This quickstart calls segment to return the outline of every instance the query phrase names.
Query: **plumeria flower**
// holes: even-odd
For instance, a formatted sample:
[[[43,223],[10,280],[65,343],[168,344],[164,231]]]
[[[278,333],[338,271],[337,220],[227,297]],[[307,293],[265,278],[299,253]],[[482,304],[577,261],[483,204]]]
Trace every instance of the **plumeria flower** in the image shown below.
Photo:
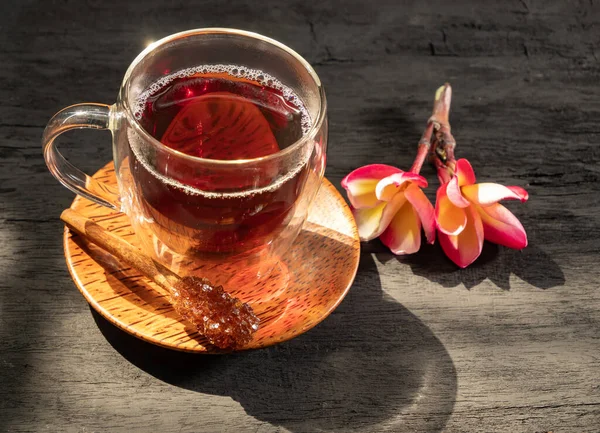
[[[527,235],[519,220],[507,209],[497,202],[504,199],[519,200],[524,203],[528,198],[528,194],[523,188],[516,186],[505,186],[494,183],[484,183],[476,184],[475,174],[467,159],[459,159],[456,163],[455,174],[450,181],[444,184],[438,189],[435,212],[436,225],[439,231],[439,238],[440,244],[446,255],[455,263],[463,269],[478,258],[481,252],[484,239],[497,244],[516,249],[521,249],[527,246]]]
[[[419,250],[421,243],[421,228],[423,228],[428,242],[433,243],[435,239],[435,227],[434,208],[421,189],[427,186],[427,181],[420,175],[410,172],[405,172],[395,167],[382,164],[372,164],[356,169],[345,177],[341,183],[347,194],[353,208],[353,212],[358,228],[359,236],[362,241],[368,241],[378,237],[395,254],[410,254]]]

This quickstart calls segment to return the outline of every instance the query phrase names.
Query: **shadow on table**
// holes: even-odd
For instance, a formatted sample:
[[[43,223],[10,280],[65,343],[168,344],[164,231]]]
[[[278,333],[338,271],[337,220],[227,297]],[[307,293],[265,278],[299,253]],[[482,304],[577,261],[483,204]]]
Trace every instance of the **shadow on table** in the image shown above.
[[[179,387],[203,393],[230,397],[239,402],[248,414],[259,420],[294,431],[349,431],[360,429],[368,431],[384,425],[394,431],[401,428],[418,431],[441,431],[452,413],[457,389],[455,368],[448,352],[427,326],[405,308],[382,293],[376,266],[372,258],[364,255],[354,286],[338,309],[325,321],[309,332],[288,342],[264,349],[237,354],[214,356],[176,352],[143,342],[118,329],[94,312],[94,317],[101,331],[116,350],[132,363],[159,379]]]
[[[418,253],[408,256],[395,256],[388,252],[376,254],[377,259],[383,263],[394,259],[411,266],[413,273],[445,287],[454,287],[462,283],[468,289],[475,287],[487,278],[504,290],[510,290],[510,275],[514,274],[530,285],[540,289],[547,289],[565,285],[565,276],[558,264],[546,253],[536,245],[530,245],[522,250],[514,250],[485,242],[481,255],[472,265],[465,269],[460,269],[446,257],[438,243],[434,245],[423,245]]]

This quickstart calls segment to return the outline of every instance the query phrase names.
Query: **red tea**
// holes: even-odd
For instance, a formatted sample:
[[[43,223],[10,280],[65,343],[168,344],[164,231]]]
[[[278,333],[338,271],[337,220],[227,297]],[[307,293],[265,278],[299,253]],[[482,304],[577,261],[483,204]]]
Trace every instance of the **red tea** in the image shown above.
[[[176,251],[190,253],[189,249],[204,252],[240,252],[268,243],[289,222],[297,199],[306,181],[308,155],[286,172],[281,172],[280,164],[269,159],[259,165],[228,168],[218,164],[205,164],[180,154],[211,160],[247,160],[269,156],[295,143],[311,125],[308,114],[298,97],[275,80],[257,71],[246,72],[243,68],[230,67],[224,71],[210,66],[188,76],[180,74],[166,78],[146,91],[140,99],[136,116],[144,129],[166,146],[178,152],[142,152],[131,139],[130,165],[136,183],[145,219],[157,225],[154,231],[164,243]]]

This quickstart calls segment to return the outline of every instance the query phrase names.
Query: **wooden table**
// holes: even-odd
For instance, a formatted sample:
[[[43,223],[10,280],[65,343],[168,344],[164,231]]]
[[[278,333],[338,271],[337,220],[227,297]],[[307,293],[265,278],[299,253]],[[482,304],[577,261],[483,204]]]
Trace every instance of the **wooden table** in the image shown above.
[[[294,431],[600,432],[600,228],[600,5],[592,1],[421,2],[371,1],[208,1],[204,2],[29,0],[3,4],[1,14],[0,139],[0,431],[241,432]],[[62,107],[81,101],[113,102],[126,67],[147,42],[180,30],[218,25],[261,32],[291,46],[313,64],[326,87],[329,102],[330,142],[327,177],[336,184],[354,167],[377,162],[408,168],[430,111],[434,90],[448,80],[455,90],[451,118],[459,156],[470,158],[481,180],[525,186],[531,197],[527,204],[508,204],[526,227],[531,245],[522,252],[486,245],[482,256],[473,266],[461,271],[443,257],[439,246],[426,247],[413,256],[398,259],[377,241],[363,245],[360,269],[347,299],[325,322],[299,338],[268,349],[230,356],[202,357],[167,351],[139,342],[91,312],[69,277],[63,258],[61,212],[74,197],[48,174],[41,153],[40,138],[47,119]],[[91,173],[110,160],[109,134],[69,133],[60,144],[72,161]],[[432,167],[422,172],[432,180],[431,199],[437,185]]]

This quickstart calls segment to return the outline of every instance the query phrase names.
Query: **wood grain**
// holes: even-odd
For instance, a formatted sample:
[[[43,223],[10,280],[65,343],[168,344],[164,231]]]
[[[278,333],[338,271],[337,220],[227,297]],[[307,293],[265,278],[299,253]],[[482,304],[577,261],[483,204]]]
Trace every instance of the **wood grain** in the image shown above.
[[[600,3],[588,0],[432,1],[320,1],[291,0],[171,1],[25,0],[1,5],[0,132],[0,431],[71,431],[162,432],[312,432],[316,431],[409,432],[598,432],[600,423],[600,301],[598,259],[600,251],[600,86]],[[521,253],[487,245],[482,258],[473,267],[458,271],[434,245],[408,258],[396,259],[377,241],[362,245],[361,261],[354,285],[342,304],[321,325],[286,343],[238,355],[206,358],[145,345],[91,312],[73,284],[64,263],[60,214],[74,198],[47,173],[39,143],[45,123],[60,108],[82,101],[113,103],[126,68],[148,41],[182,30],[217,25],[257,31],[289,45],[314,65],[327,91],[330,124],[327,176],[335,186],[351,169],[373,162],[409,167],[431,107],[434,90],[446,80],[453,85],[452,123],[457,155],[471,160],[479,180],[524,186],[530,193],[529,203],[509,205],[527,230],[531,245]],[[111,159],[110,133],[78,132],[62,137],[59,145],[75,165],[93,173]],[[437,186],[433,169],[424,167],[432,200]]]
[[[69,232],[73,235],[78,235],[109,253],[122,264],[123,268],[131,267],[147,278],[166,290],[181,281],[181,277],[158,263],[125,240],[109,231],[86,216],[70,208],[62,212],[60,218],[67,226]],[[85,264],[78,257],[76,265],[68,259],[69,266],[85,268]],[[87,212],[94,212],[93,207],[88,203],[82,207]],[[99,219],[104,220],[110,223],[113,215],[109,213],[108,217],[95,217]]]

